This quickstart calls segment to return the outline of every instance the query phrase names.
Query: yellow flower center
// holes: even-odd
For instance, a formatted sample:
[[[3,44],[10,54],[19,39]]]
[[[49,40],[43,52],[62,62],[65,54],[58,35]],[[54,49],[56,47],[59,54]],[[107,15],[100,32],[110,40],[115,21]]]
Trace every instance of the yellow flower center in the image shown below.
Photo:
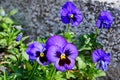
[[[73,18],[75,16],[72,14],[71,13],[70,18]]]
[[[64,55],[63,53],[60,57],[60,59],[66,59],[65,53]]]
[[[40,57],[44,57],[44,53],[40,53]]]

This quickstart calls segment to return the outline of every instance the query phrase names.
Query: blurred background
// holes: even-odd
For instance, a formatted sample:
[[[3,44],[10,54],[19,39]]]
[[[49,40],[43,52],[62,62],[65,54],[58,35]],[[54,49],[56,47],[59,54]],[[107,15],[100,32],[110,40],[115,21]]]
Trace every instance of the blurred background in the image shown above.
[[[81,26],[72,28],[72,31],[76,33],[76,36],[83,35],[81,34],[86,34],[92,32],[94,32],[96,27],[96,21],[98,16],[101,11],[106,10],[110,11],[114,17],[114,21],[110,29],[109,30],[105,29],[101,29],[99,32],[98,41],[101,42],[104,47],[103,48],[105,51],[111,54],[111,63],[109,67],[108,71],[106,71],[107,75],[106,77],[99,78],[99,80],[120,80],[120,0],[68,0],[74,2],[77,7],[79,8],[83,15],[83,22],[79,25]],[[22,24],[25,31],[25,35],[30,36],[30,37],[27,42],[31,41],[36,40],[37,37],[39,37],[43,38],[51,34],[55,34],[55,33],[64,31],[66,29],[66,25],[62,23],[59,12],[62,6],[67,0],[0,0],[0,7],[3,7],[6,11],[6,13],[12,10],[13,9],[17,9],[18,11],[18,12],[15,16],[11,16],[15,19]]]

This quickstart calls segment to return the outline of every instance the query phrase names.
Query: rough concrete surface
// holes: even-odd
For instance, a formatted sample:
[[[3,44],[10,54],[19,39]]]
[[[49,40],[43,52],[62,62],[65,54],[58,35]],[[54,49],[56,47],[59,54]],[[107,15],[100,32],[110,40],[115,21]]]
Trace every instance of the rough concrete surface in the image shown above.
[[[72,28],[72,30],[74,33],[75,31],[77,36],[83,34],[84,34],[95,31],[96,26],[95,24],[100,11],[105,10],[109,10],[112,14],[114,17],[114,21],[110,30],[103,29],[99,31],[98,41],[102,43],[104,46],[103,50],[104,49],[107,52],[111,53],[111,63],[107,72],[107,76],[103,78],[100,78],[100,80],[120,80],[120,0],[71,0],[69,1],[73,1],[76,5],[81,11],[83,15],[84,18],[82,23],[81,23],[79,27]],[[59,11],[60,11],[61,7],[66,1],[67,0],[0,0],[0,6],[1,6],[8,12],[13,9],[17,9],[20,11],[13,17],[24,25],[24,28],[26,32],[27,33],[25,34],[30,36],[30,41],[33,40],[35,40],[37,36],[43,37],[48,34],[53,34],[59,31],[64,31],[66,25],[61,22]]]

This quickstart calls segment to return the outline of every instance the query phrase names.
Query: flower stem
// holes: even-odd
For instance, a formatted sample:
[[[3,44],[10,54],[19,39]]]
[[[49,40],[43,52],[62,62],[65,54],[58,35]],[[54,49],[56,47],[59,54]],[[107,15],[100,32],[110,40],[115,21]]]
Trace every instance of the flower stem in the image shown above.
[[[95,34],[94,38],[96,39],[98,34],[98,28],[96,28]]]
[[[56,74],[56,69],[54,68],[53,67],[51,78],[50,80],[54,80],[55,72]]]
[[[36,61],[33,68],[33,69],[28,80],[31,80],[33,76],[34,73],[38,67],[38,63]]]
[[[5,69],[4,72],[4,80],[7,80],[7,77]]]
[[[67,31],[69,34],[71,27],[70,29],[70,24],[68,24]]]
[[[49,73],[47,77],[46,75],[46,79],[49,80],[54,80],[55,74],[56,74],[56,70],[53,66],[52,69]]]

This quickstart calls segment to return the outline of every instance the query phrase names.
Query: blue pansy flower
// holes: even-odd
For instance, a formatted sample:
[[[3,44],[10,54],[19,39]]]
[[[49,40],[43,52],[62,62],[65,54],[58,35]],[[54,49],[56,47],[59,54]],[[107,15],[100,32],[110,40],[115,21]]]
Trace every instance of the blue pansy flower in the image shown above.
[[[47,50],[45,45],[38,42],[34,42],[30,44],[26,50],[26,52],[28,55],[30,60],[35,60],[40,64],[45,66],[46,65],[50,64],[50,63],[47,58],[46,56]]]
[[[22,39],[23,33],[21,32],[22,33],[18,34],[17,38],[16,36],[16,41],[20,41]]]
[[[78,55],[78,53],[77,49],[73,44],[67,43],[67,42],[63,37],[59,36],[53,36],[51,37],[47,40],[46,45],[49,46],[48,50],[47,55],[46,55],[49,61],[53,62],[56,69],[60,71],[70,70],[74,67],[75,63],[75,60]]]
[[[106,11],[102,11],[100,14],[96,23],[96,25],[100,30],[100,28],[104,28],[109,29],[112,24],[114,18],[113,17],[110,12]]]
[[[94,51],[93,50],[92,57],[92,58],[96,66],[96,68],[100,68],[101,70],[106,71],[110,62],[110,54],[109,53],[105,53],[102,49],[98,49]]]
[[[78,8],[71,2],[69,1],[67,2],[63,5],[61,10],[60,11],[61,18],[63,23],[67,24],[71,23],[73,27],[74,26],[78,26],[81,22],[83,18],[82,19],[82,15]]]

